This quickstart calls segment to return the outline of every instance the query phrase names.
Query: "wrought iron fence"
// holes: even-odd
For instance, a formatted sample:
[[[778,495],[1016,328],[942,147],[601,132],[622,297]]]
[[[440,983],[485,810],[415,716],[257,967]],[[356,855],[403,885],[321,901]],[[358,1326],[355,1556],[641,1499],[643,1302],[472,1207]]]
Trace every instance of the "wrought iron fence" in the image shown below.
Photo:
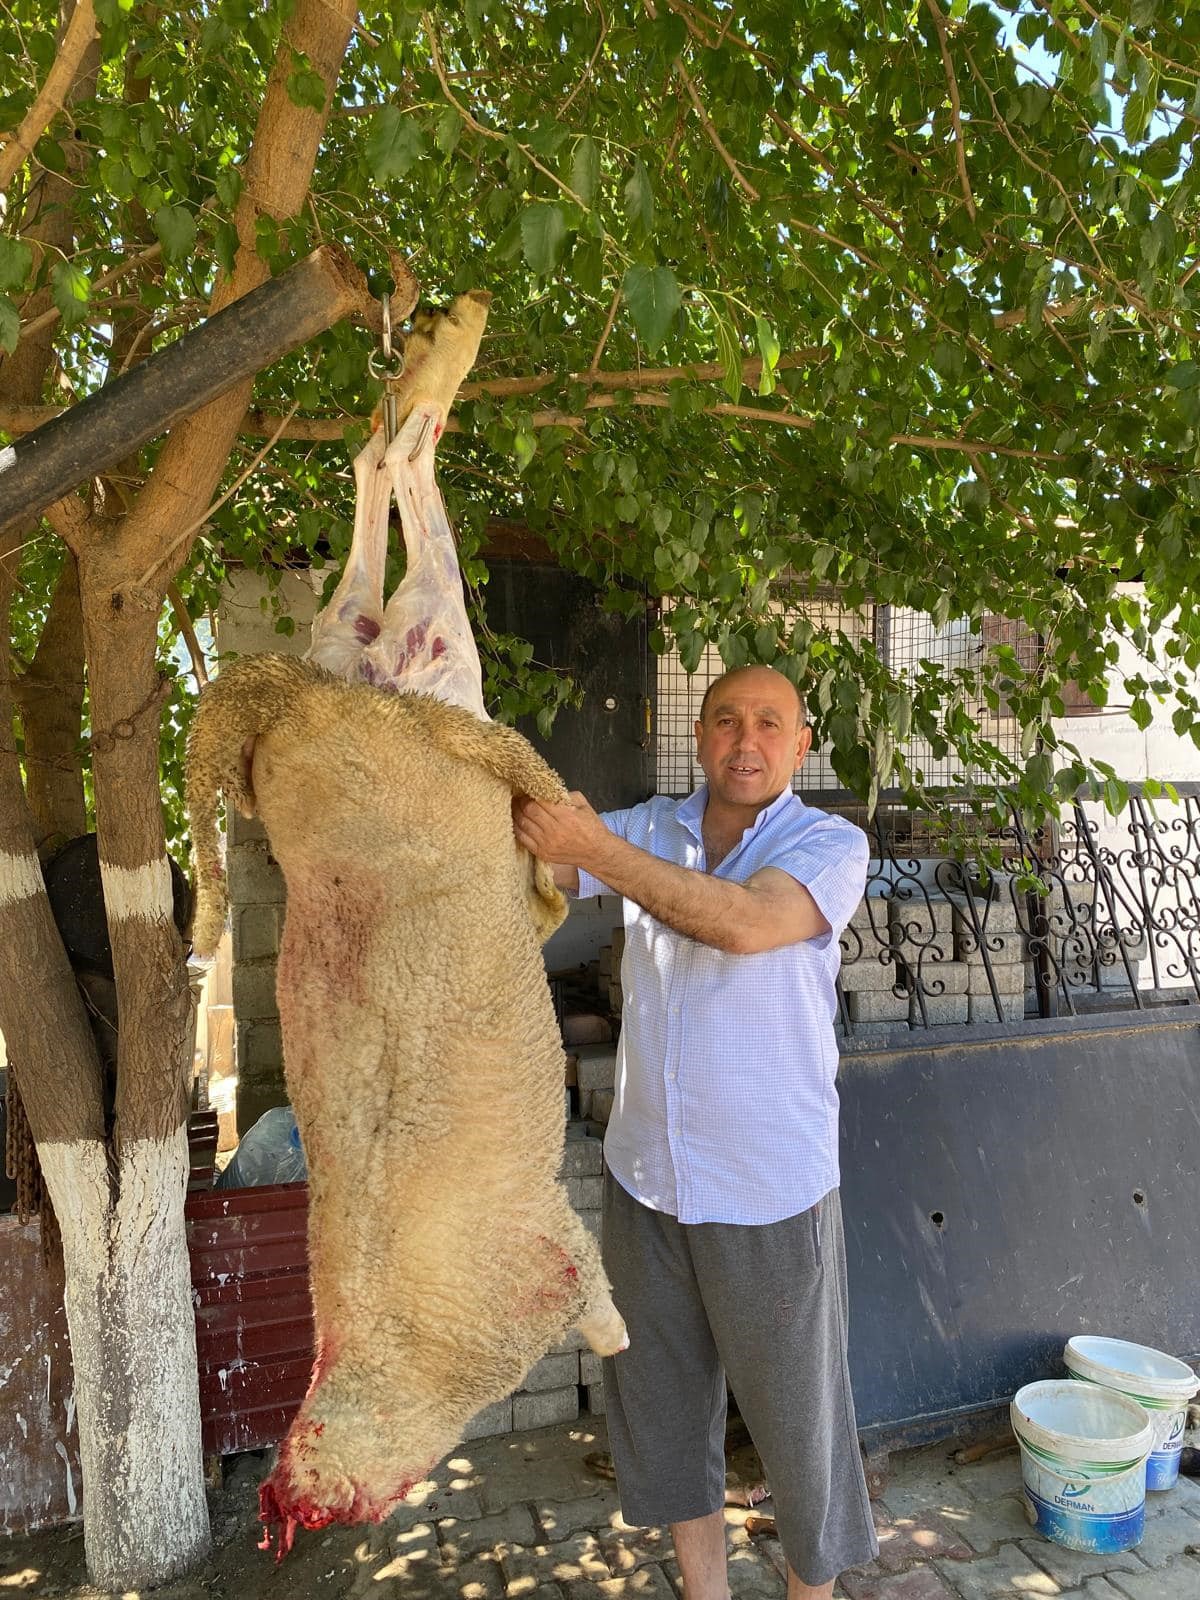
[[[948,1024],[1014,1022],[1030,1017],[1200,1002],[1200,783],[1178,783],[1178,801],[1149,800],[1137,785],[1120,817],[1112,817],[1094,802],[1079,800],[1047,834],[1030,834],[1018,813],[988,837],[999,856],[998,868],[914,853],[910,815],[895,797],[885,797],[868,828],[875,850],[866,895],[842,936],[842,965],[838,990],[841,1025],[848,1039],[864,1041],[906,1029]]]

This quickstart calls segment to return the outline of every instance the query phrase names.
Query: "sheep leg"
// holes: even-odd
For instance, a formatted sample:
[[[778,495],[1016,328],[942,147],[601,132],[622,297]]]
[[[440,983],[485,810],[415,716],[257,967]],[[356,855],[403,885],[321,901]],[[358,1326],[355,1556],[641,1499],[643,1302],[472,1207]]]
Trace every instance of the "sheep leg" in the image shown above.
[[[612,1300],[597,1243],[572,1208],[568,1207],[560,1243],[563,1251],[578,1273],[585,1300],[584,1310],[576,1325],[594,1353],[601,1356],[611,1356],[629,1347],[629,1339],[624,1321]]]
[[[482,692],[482,669],[465,607],[455,539],[434,474],[434,446],[444,426],[445,412],[435,404],[416,405],[385,456],[399,512],[408,558],[406,575],[385,608],[381,632],[363,654],[363,675],[377,686],[404,693],[425,693],[468,710],[487,721]]]
[[[384,466],[385,443],[381,433],[374,433],[355,460],[356,502],[352,544],[342,577],[329,604],[315,617],[307,659],[343,678],[353,681],[358,675],[363,651],[379,634],[384,616],[383,599],[389,504],[389,481]]]

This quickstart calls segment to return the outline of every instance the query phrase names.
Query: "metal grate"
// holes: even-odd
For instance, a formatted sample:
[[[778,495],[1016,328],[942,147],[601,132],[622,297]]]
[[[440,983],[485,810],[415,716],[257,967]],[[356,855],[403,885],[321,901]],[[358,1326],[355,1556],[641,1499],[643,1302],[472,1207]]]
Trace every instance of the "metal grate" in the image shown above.
[[[1011,758],[1018,757],[1020,733],[1016,720],[1002,704],[998,712],[991,711],[982,695],[982,669],[987,652],[1001,645],[1012,646],[1022,667],[1033,668],[1039,659],[1039,640],[1024,625],[996,617],[983,617],[980,633],[972,633],[964,620],[939,629],[928,614],[898,607],[870,605],[857,612],[830,600],[814,600],[800,606],[775,608],[787,620],[804,614],[818,630],[839,631],[856,643],[872,636],[882,659],[899,677],[914,676],[926,661],[963,686],[968,711],[980,724],[981,736]],[[688,675],[674,650],[657,659],[656,783],[659,794],[683,797],[703,779],[694,757],[694,725],[706,687],[725,670],[716,646],[707,647],[695,672]],[[979,777],[952,754],[936,758],[927,741],[914,738],[903,748],[910,765],[927,786],[954,789]],[[841,788],[826,751],[815,745],[794,785],[799,793],[831,796]],[[844,796],[836,808],[862,823],[865,811]]]
[[[966,709],[980,727],[980,737],[1014,760],[1019,754],[1020,728],[1003,703],[998,712],[990,709],[982,693],[982,671],[988,652],[1001,645],[1012,646],[1023,669],[1035,668],[1039,658],[1039,638],[1022,624],[991,616],[983,617],[979,633],[972,633],[967,620],[955,621],[939,629],[928,614],[904,608],[887,606],[877,609],[877,647],[888,666],[900,677],[914,677],[927,662],[964,689]],[[916,777],[928,787],[952,789],[976,782],[981,775],[975,767],[965,767],[954,752],[938,758],[926,740],[914,738],[905,745],[904,753]]]
[[[657,661],[656,784],[657,793],[682,798],[703,782],[703,774],[694,756],[694,726],[706,688],[726,670],[716,646],[707,646],[694,673],[688,675],[675,650],[660,656]],[[779,606],[774,608],[781,617],[792,620],[803,613],[819,629],[844,632],[852,640],[871,636],[873,606],[856,612],[831,601],[813,601],[800,608]],[[795,782],[797,792],[811,794],[839,789],[840,783],[825,752],[814,746]]]

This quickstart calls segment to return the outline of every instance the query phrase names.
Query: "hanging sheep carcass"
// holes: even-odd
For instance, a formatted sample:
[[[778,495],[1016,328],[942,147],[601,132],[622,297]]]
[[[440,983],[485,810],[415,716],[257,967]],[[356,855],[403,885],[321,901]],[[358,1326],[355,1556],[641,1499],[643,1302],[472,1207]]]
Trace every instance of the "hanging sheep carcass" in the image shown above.
[[[311,1388],[261,1492],[262,1515],[283,1553],[297,1528],[380,1519],[451,1446],[475,1411],[513,1391],[529,1367],[575,1323],[598,1354],[623,1348],[626,1330],[612,1303],[596,1244],[570,1206],[559,1173],[563,1143],[563,1056],[539,948],[566,910],[547,868],[514,843],[509,809],[514,794],[561,801],[563,784],[519,734],[485,717],[479,661],[464,605],[454,539],[434,476],[434,450],[455,392],[472,363],[486,318],[488,296],[464,295],[409,336],[394,439],[377,432],[355,462],[358,498],[352,550],[336,594],[315,623],[309,659],[262,654],[228,664],[202,695],[188,745],[188,792],[198,877],[195,949],[211,952],[225,923],[225,888],[217,835],[217,795],[262,820],[288,889],[277,981],[286,1075],[308,1159],[311,1200],[309,1247],[317,1352]],[[383,594],[389,497],[396,498],[409,561],[404,581],[385,606]]]

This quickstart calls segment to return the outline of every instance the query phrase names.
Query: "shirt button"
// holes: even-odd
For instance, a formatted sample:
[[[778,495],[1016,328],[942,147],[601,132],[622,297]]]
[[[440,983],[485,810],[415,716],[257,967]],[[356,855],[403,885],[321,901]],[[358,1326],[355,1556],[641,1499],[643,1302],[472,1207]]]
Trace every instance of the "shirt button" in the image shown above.
[[[676,1081],[677,1077],[677,1073],[673,1071],[667,1074],[668,1080],[671,1081]]]

